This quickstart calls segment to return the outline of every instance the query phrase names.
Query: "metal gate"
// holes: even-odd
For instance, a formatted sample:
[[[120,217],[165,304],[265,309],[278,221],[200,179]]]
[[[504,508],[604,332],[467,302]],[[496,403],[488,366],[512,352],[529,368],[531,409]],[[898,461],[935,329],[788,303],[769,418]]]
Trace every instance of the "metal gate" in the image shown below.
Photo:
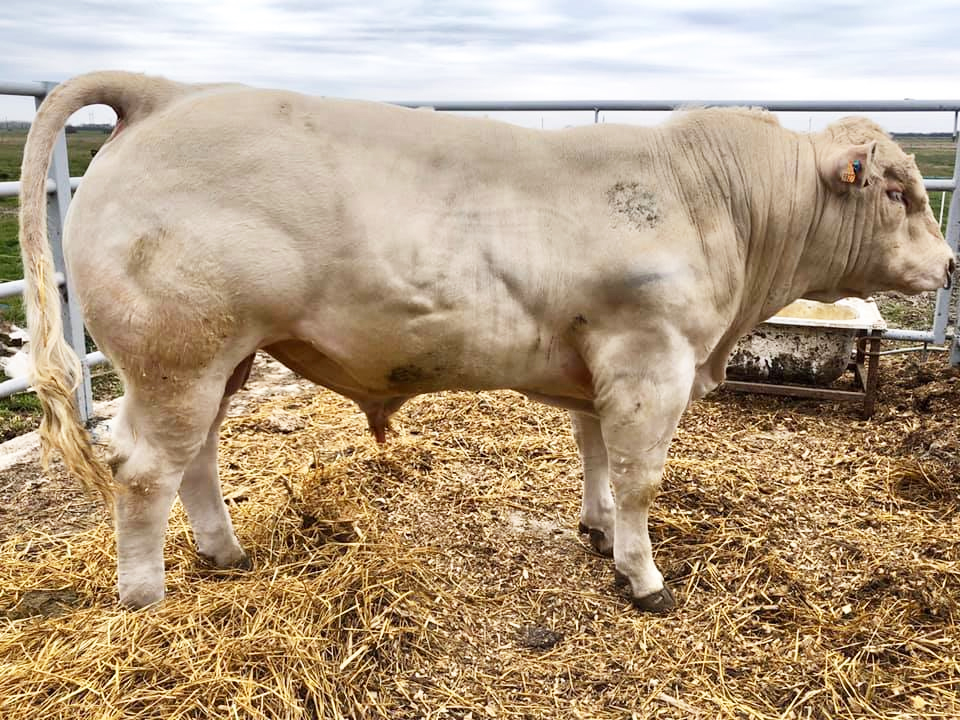
[[[957,123],[960,101],[727,101],[664,100],[660,101],[570,101],[464,102],[397,102],[398,105],[452,112],[591,112],[593,121],[598,123],[601,112],[669,111],[689,106],[740,106],[763,107],[776,112],[952,112],[954,116],[954,141],[957,137]],[[93,416],[93,407],[90,380],[90,367],[107,362],[101,352],[86,353],[83,324],[78,304],[71,302],[70,288],[65,278],[61,238],[72,190],[79,186],[80,178],[69,178],[65,135],[62,130],[55,147],[48,183],[48,232],[60,283],[65,334],[73,349],[83,360],[83,381],[77,392],[78,406],[84,422]],[[940,289],[937,294],[932,327],[926,331],[887,329],[883,334],[884,340],[910,342],[921,346],[942,345],[947,339],[947,327],[950,308],[950,290]],[[960,193],[955,191],[960,183],[960,143],[958,143],[952,179],[924,179],[926,191],[944,191],[952,193],[948,214],[946,240],[956,254],[960,237]],[[36,107],[56,84],[43,82],[13,83],[0,82],[0,94],[35,97]],[[29,389],[25,378],[0,382],[0,398]],[[0,284],[0,299],[22,294],[25,282],[21,279]],[[19,196],[20,183],[16,182],[0,182],[0,197]],[[960,366],[960,332],[955,332],[951,344],[950,363]]]
[[[61,305],[65,335],[72,348],[82,360],[82,381],[76,392],[78,408],[84,422],[93,416],[93,408],[90,374],[90,367],[106,362],[101,352],[86,353],[85,336],[79,304],[71,301],[70,289],[66,281],[61,239],[72,190],[78,186],[80,178],[70,178],[65,133],[61,130],[54,148],[47,186],[48,196],[48,237],[53,251],[54,261],[61,292]],[[46,95],[57,83],[0,83],[0,94],[28,96],[34,97],[37,108]],[[27,390],[29,385],[25,377],[0,382],[0,398]],[[24,279],[0,283],[0,299],[22,295],[25,286]],[[0,182],[0,197],[19,196],[20,182]]]

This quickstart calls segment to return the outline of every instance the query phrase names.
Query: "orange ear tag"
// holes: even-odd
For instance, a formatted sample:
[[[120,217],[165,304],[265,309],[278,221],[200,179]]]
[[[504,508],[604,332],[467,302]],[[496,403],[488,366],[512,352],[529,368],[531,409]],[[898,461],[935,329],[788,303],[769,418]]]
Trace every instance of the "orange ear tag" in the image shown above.
[[[858,160],[848,162],[846,169],[840,174],[840,181],[847,183],[854,183],[857,177],[857,173],[861,168],[861,162]]]

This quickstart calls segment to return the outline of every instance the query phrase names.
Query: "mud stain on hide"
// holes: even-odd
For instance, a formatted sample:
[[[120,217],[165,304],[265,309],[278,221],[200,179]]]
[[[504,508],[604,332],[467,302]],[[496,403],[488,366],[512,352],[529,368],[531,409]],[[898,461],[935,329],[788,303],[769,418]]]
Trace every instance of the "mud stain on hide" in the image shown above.
[[[403,385],[420,382],[427,378],[427,372],[422,368],[414,364],[409,364],[396,367],[391,370],[387,377],[388,381],[391,385]]]
[[[623,216],[637,229],[644,230],[656,227],[661,220],[661,216],[656,197],[652,192],[641,188],[638,183],[621,183],[614,184],[607,192],[608,201],[612,209],[617,213]]]
[[[159,249],[166,239],[167,231],[161,227],[149,232],[138,235],[129,247],[127,262],[127,268],[130,275],[136,278],[149,276],[153,273],[154,259]]]

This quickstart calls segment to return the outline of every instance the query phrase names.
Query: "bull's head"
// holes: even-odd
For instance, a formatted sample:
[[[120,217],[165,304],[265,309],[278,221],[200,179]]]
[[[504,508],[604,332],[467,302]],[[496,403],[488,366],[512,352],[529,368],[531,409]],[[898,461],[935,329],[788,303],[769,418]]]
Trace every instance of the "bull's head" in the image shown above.
[[[821,223],[826,223],[826,232],[838,240],[837,251],[847,251],[847,258],[837,258],[843,267],[829,273],[832,287],[817,288],[807,296],[814,299],[833,300],[845,295],[864,296],[879,290],[895,290],[912,294],[950,286],[955,267],[953,253],[945,242],[928,201],[922,178],[913,156],[907,155],[877,124],[863,118],[844,118],[813,137],[819,174],[822,181],[824,202]]]

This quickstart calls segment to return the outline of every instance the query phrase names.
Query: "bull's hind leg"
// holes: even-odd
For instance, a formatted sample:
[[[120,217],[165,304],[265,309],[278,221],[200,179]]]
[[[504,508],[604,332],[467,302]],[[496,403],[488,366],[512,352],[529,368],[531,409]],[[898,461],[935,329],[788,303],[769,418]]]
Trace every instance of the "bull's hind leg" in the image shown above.
[[[251,563],[236,537],[230,516],[222,495],[217,464],[219,429],[228,409],[232,395],[244,385],[249,374],[254,358],[252,354],[238,366],[228,381],[215,419],[210,429],[204,444],[184,473],[179,492],[181,501],[188,515],[199,554],[220,568],[234,567],[249,568]]]
[[[131,378],[112,432],[112,466],[117,487],[115,514],[118,567],[118,586],[121,603],[129,607],[138,608],[160,601],[164,596],[164,538],[170,511],[185,472],[206,442],[220,406],[229,373],[208,372],[195,380],[152,384]]]
[[[608,471],[608,460],[599,420],[589,415],[570,411],[570,415],[573,431],[578,447],[582,463],[583,475],[583,491],[580,518],[580,532],[589,535],[590,541],[595,550],[604,555],[612,555],[615,519],[614,502],[610,487]]]

